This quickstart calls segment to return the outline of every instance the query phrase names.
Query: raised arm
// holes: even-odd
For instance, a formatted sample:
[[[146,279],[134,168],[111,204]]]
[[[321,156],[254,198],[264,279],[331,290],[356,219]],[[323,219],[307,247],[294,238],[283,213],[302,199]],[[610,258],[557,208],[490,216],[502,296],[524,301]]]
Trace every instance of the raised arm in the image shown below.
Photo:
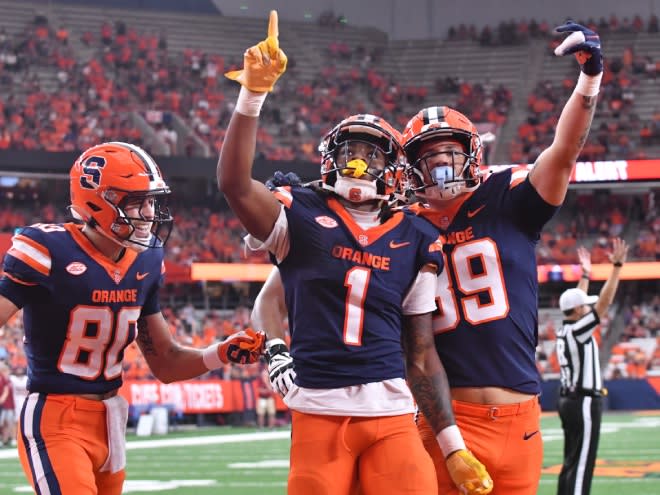
[[[555,49],[555,54],[561,56],[574,53],[580,64],[581,72],[576,87],[562,111],[558,121],[553,143],[539,155],[529,177],[532,184],[543,199],[550,204],[557,206],[563,203],[568,187],[570,176],[576,161],[587,139],[596,107],[603,68],[600,40],[598,34],[583,26],[570,21],[555,30],[561,33],[567,32],[572,33]]]
[[[244,66],[242,70],[229,72],[225,76],[238,82],[242,85],[233,115],[227,130],[219,158],[216,171],[219,190],[224,194],[230,206],[248,232],[261,241],[266,240],[272,229],[280,211],[279,203],[263,184],[252,178],[252,166],[255,155],[259,113],[262,105],[277,80],[286,69],[287,59],[283,51],[279,48],[277,11],[271,11],[267,38],[246,50],[244,57]]]
[[[591,272],[591,256],[589,250],[583,246],[579,246],[577,250],[578,257],[580,264],[582,272],[580,280],[577,287],[586,293],[588,293],[589,284]]]
[[[594,308],[600,318],[604,317],[609,307],[612,303],[619,283],[621,269],[627,258],[628,246],[625,241],[616,237],[613,241],[613,250],[609,257],[613,265],[612,272],[603,286],[599,295],[599,300],[595,303]]]

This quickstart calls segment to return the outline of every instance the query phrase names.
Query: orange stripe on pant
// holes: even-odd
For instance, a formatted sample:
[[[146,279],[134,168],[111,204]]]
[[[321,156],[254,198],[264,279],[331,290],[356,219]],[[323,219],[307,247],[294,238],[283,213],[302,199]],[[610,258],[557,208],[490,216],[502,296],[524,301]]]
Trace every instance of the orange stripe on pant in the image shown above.
[[[494,488],[490,495],[536,495],[541,473],[543,453],[543,444],[540,429],[540,408],[537,397],[518,404],[490,405],[482,405],[456,401],[452,401],[455,417],[468,449],[485,465],[494,482]],[[421,414],[418,420],[418,429],[425,447],[433,459],[437,474],[438,490],[440,494],[458,495],[459,491],[453,483],[446,468],[445,461],[434,434]]]
[[[28,395],[24,403],[19,424],[18,449],[20,460],[24,471],[33,488],[38,484],[40,492],[45,494],[108,495],[121,495],[125,474],[124,470],[113,474],[98,471],[105,462],[108,455],[106,417],[105,405],[101,402],[68,395],[50,395],[33,393]]]
[[[361,495],[386,495],[395,494],[436,495],[437,490],[433,465],[421,442],[414,423],[412,414],[386,417],[361,417],[316,415],[292,411],[292,434],[288,495],[346,495],[358,493],[356,488],[358,478]]]

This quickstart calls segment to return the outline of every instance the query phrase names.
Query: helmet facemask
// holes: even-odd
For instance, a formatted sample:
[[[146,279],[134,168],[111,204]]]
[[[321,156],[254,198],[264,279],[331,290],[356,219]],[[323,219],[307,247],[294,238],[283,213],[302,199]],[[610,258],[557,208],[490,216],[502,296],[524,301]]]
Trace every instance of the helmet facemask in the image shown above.
[[[170,236],[173,225],[173,219],[167,206],[167,197],[169,188],[158,191],[125,192],[113,190],[109,190],[104,193],[104,199],[114,205],[119,194],[121,198],[116,206],[117,216],[110,228],[113,235],[123,246],[142,252],[148,248],[161,247],[165,245]],[[151,206],[153,210],[153,217],[146,216],[144,211]],[[135,211],[130,217],[128,211]]]
[[[416,195],[423,199],[448,200],[477,188],[480,183],[477,165],[468,153],[455,150],[431,151],[424,154],[408,167],[406,172],[407,186],[407,191]]]
[[[397,143],[382,136],[377,136],[365,133],[351,132],[338,132],[322,143],[320,149],[322,153],[322,179],[323,187],[354,203],[361,203],[373,200],[387,201],[398,191],[403,169],[400,150]]]

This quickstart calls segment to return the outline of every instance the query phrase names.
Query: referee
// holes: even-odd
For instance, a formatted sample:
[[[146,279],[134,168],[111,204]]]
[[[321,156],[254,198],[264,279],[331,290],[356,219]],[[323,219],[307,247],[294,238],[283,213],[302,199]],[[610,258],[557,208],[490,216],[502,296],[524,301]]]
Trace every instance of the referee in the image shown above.
[[[564,315],[563,327],[557,332],[556,350],[561,370],[560,379],[561,384],[558,408],[564,434],[564,458],[558,484],[558,495],[589,495],[600,435],[603,389],[600,368],[598,344],[592,335],[612,302],[618,285],[621,268],[626,259],[628,247],[622,239],[616,237],[613,241],[613,250],[609,257],[613,265],[612,271],[598,296],[587,296],[591,266],[590,254],[584,247],[577,250],[582,269],[582,276],[577,288],[568,289],[560,296],[559,305]]]

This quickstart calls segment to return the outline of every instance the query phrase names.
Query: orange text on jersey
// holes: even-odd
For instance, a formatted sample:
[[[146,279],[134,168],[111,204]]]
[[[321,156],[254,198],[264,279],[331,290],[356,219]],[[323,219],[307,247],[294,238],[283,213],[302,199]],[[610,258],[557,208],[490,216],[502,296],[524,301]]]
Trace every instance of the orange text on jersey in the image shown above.
[[[92,301],[96,303],[109,303],[130,302],[134,303],[137,302],[137,289],[125,289],[121,290],[94,290],[92,293]]]
[[[469,227],[462,231],[451,232],[446,235],[440,235],[443,244],[459,244],[474,239],[473,228]]]
[[[342,259],[354,262],[354,263],[385,271],[390,271],[390,262],[391,258],[389,257],[380,256],[365,252],[352,249],[352,248],[340,246],[334,246],[332,250],[332,256],[336,258]]]

